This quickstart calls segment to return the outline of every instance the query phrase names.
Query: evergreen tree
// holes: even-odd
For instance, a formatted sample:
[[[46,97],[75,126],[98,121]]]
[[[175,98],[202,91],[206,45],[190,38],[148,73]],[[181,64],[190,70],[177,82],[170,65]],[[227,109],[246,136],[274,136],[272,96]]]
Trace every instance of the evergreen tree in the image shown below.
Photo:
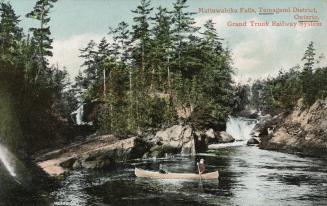
[[[183,51],[184,43],[184,42],[190,34],[191,35],[197,31],[197,28],[193,26],[195,24],[193,16],[196,13],[184,11],[189,7],[186,4],[187,0],[177,0],[173,5],[173,11],[171,12],[172,16],[173,28],[175,47],[175,49],[177,53],[177,64],[179,69],[183,66],[181,65],[183,61],[181,57]]]
[[[13,64],[19,60],[20,50],[20,46],[22,39],[23,35],[22,30],[18,25],[20,21],[18,16],[15,13],[10,3],[6,3],[2,2],[0,4],[0,58],[5,61]]]
[[[313,72],[313,68],[315,61],[315,57],[316,53],[315,52],[314,43],[311,41],[308,46],[306,50],[302,59],[304,62],[303,70],[301,75],[302,85],[302,90],[304,97],[304,103],[308,105],[310,105],[315,101],[315,97],[317,92],[316,81],[312,78],[314,77]]]
[[[85,90],[87,85],[85,85],[85,80],[82,72],[79,70],[78,74],[75,78],[75,82],[72,86],[72,89],[76,95],[79,100],[81,100],[82,95]]]
[[[132,41],[136,43],[136,48],[132,51],[135,51],[133,55],[136,61],[137,66],[139,66],[141,70],[141,77],[143,81],[146,63],[146,53],[149,49],[150,31],[149,27],[150,13],[153,9],[150,5],[150,0],[141,0],[141,2],[139,6],[137,6],[136,10],[132,10],[132,12],[136,15],[133,19],[133,20],[135,24],[131,27],[133,28],[132,35]]]
[[[81,49],[80,50],[81,53],[79,57],[85,59],[82,65],[82,66],[86,67],[83,72],[85,73],[85,80],[86,87],[90,87],[91,86],[95,83],[98,78],[97,73],[98,75],[98,66],[99,66],[96,61],[97,59],[97,53],[96,48],[97,46],[93,39],[87,45],[85,48]]]
[[[32,28],[28,29],[34,34],[31,40],[33,45],[34,45],[35,49],[33,57],[37,63],[38,67],[35,73],[35,83],[41,74],[46,72],[49,63],[48,62],[47,57],[52,56],[52,40],[50,36],[51,34],[50,28],[48,24],[51,21],[49,16],[51,8],[53,8],[53,4],[58,0],[37,0],[37,1],[32,11],[25,16],[39,21],[40,27],[36,28]]]
[[[151,79],[151,88],[156,80],[158,89],[161,90],[163,85],[166,85],[166,92],[168,91],[169,94],[171,94],[171,79],[170,64],[169,60],[171,59],[172,55],[172,49],[173,47],[171,23],[171,18],[167,9],[160,7],[157,8],[157,12],[152,20],[154,21],[152,31],[153,35],[153,39],[151,42],[151,46],[150,55],[152,72]],[[166,76],[166,78],[162,78],[162,76]]]
[[[166,8],[158,7],[155,15],[151,16],[152,9],[149,1],[143,0],[136,10],[132,11],[135,15],[131,33],[128,25],[124,22],[119,23],[116,28],[111,28],[109,33],[113,38],[113,42],[109,44],[103,41],[98,44],[91,42],[82,52],[81,56],[85,58],[84,64],[91,76],[96,76],[97,70],[105,71],[103,78],[95,78],[85,95],[92,99],[102,96],[100,92],[102,84],[106,88],[105,92],[102,91],[106,105],[100,118],[100,126],[103,131],[137,133],[148,127],[156,127],[174,123],[177,115],[176,110],[183,110],[189,113],[195,108],[203,108],[213,117],[225,120],[229,112],[229,99],[231,95],[231,76],[232,72],[231,61],[228,49],[224,49],[212,21],[206,23],[203,35],[196,33],[199,29],[194,26],[193,13],[185,11],[187,8],[185,0],[179,0],[174,5],[174,11],[170,12]],[[86,74],[85,80],[89,79]],[[150,32],[150,24],[152,27]]]

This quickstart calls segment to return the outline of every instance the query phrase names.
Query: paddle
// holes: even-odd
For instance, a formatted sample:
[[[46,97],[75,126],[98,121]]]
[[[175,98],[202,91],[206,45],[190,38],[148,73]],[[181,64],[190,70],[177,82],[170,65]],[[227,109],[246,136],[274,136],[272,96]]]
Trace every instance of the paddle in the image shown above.
[[[202,178],[199,166],[199,163],[197,163],[198,170],[200,178],[201,184],[202,182]]]
[[[199,187],[199,189],[203,189],[202,178],[200,171],[199,164],[200,163],[197,163],[198,170],[200,178]],[[199,196],[198,197],[199,199]]]

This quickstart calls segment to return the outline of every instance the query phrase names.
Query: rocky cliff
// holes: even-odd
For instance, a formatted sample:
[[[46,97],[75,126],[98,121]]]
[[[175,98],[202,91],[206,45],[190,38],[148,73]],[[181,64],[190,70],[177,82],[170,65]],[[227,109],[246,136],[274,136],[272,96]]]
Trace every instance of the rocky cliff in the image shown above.
[[[264,123],[258,125],[255,132],[261,139],[260,148],[265,149],[283,151],[293,153],[298,153],[313,156],[323,156],[327,155],[327,100],[318,100],[310,108],[305,108],[301,100],[299,100],[296,106],[291,113],[285,114],[281,114],[272,118]]]

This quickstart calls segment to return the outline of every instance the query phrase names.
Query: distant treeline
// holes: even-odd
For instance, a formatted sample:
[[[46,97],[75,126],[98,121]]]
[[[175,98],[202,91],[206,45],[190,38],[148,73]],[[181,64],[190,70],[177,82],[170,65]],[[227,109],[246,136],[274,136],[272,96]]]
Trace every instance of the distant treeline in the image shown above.
[[[314,47],[314,43],[310,42],[306,49],[302,58],[303,66],[298,65],[293,67],[286,71],[280,70],[277,76],[261,80],[257,80],[251,85],[244,85],[239,88],[239,97],[251,96],[248,98],[243,98],[243,103],[250,105],[252,107],[265,113],[276,114],[283,112],[291,111],[297,104],[299,99],[303,99],[304,107],[310,107],[317,99],[325,99],[327,96],[327,67],[317,67],[325,58],[323,54],[317,55],[317,51]]]

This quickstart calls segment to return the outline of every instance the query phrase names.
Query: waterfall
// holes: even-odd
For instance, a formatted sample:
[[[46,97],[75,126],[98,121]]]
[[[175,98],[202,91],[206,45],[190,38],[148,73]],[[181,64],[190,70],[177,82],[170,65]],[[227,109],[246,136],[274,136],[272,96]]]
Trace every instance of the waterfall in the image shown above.
[[[9,173],[12,177],[16,177],[17,175],[15,171],[15,159],[11,157],[13,157],[13,155],[9,150],[1,144],[0,145],[0,159],[5,168]]]
[[[256,119],[250,119],[242,117],[234,117],[230,116],[226,124],[226,132],[233,136],[236,142],[228,143],[215,144],[209,145],[209,149],[216,149],[234,146],[239,146],[246,145],[247,141],[247,140],[251,138],[250,134],[255,125],[256,125],[257,121]]]
[[[86,123],[83,120],[84,108],[84,104],[81,104],[75,111],[71,113],[72,116],[76,125],[82,125]]]
[[[226,132],[230,134],[234,137],[236,141],[246,141],[251,138],[251,135],[250,134],[252,130],[257,122],[257,120],[253,119],[249,119],[241,117],[234,117],[230,116],[227,122],[226,127]]]
[[[83,118],[84,108],[84,104],[80,105],[78,109],[75,111],[77,112],[76,115],[76,124],[79,125],[83,124]]]

